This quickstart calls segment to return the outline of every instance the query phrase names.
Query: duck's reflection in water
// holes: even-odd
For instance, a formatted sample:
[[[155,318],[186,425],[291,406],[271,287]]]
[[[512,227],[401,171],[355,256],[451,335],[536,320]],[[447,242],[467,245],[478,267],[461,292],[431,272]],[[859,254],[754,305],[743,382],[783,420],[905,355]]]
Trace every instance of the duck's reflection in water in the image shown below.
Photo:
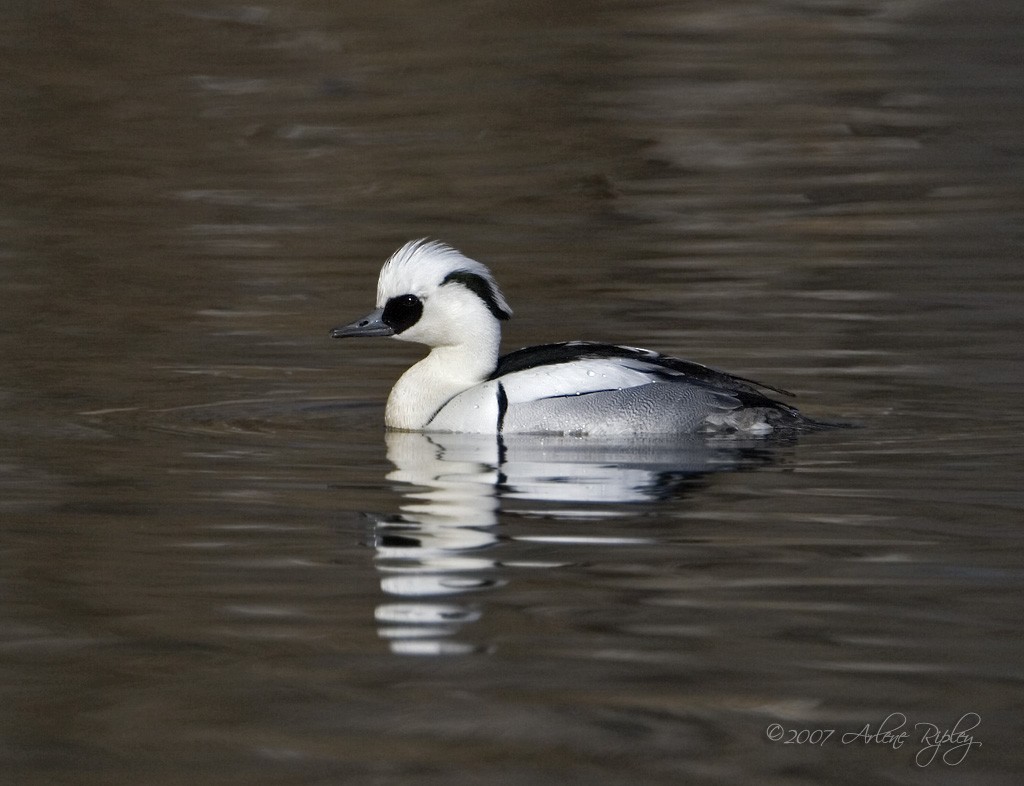
[[[395,601],[379,605],[375,611],[381,637],[388,638],[392,651],[406,654],[455,654],[479,649],[452,638],[463,626],[478,619],[481,611],[463,595],[500,585],[501,581],[495,574],[496,562],[479,554],[498,540],[494,531],[498,504],[496,487],[500,478],[495,439],[475,440],[459,435],[428,436],[417,433],[391,432],[387,434],[388,457],[396,468],[387,479],[401,483],[405,501],[397,517],[378,522],[376,537],[376,565],[382,576],[381,589]]]
[[[770,462],[773,450],[747,442],[685,438],[602,441],[589,438],[523,436],[501,439],[483,435],[389,432],[386,436],[389,460],[396,466],[387,479],[398,482],[404,501],[397,516],[377,519],[375,535],[376,563],[388,601],[379,605],[375,614],[380,634],[397,654],[442,655],[486,651],[488,646],[463,640],[463,628],[481,617],[483,605],[473,594],[503,586],[513,569],[557,567],[559,563],[500,561],[487,554],[499,541],[497,526],[501,500],[515,501],[515,514],[573,519],[624,515],[623,505],[678,498],[702,485],[707,474],[750,467]],[[509,540],[566,544],[611,545],[651,542],[643,538],[544,535],[517,535]]]

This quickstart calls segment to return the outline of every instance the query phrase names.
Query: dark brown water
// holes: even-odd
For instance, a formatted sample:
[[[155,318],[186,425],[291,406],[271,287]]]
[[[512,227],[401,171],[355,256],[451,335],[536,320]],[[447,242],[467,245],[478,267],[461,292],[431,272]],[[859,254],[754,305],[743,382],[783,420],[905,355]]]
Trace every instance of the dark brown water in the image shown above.
[[[1013,0],[632,3],[52,2],[0,4],[0,522],[0,773],[15,784],[232,784],[1017,783],[1022,762],[1022,313],[1024,17]],[[383,434],[383,398],[418,349],[390,342],[330,342],[327,330],[369,309],[380,263],[401,241],[438,236],[491,265],[517,310],[505,347],[574,337],[618,341],[682,355],[794,390],[807,413],[863,424],[786,443],[517,440],[501,459],[488,441]],[[930,748],[924,733],[956,726],[972,737]]]

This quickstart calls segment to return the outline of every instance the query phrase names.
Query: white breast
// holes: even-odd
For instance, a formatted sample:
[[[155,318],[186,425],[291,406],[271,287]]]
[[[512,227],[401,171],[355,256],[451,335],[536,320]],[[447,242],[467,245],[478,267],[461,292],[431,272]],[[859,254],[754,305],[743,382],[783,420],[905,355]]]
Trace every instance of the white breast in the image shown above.
[[[427,431],[453,432],[487,434],[497,433],[499,413],[498,398],[498,382],[488,381],[475,386],[459,394],[447,402],[430,420],[423,429]]]

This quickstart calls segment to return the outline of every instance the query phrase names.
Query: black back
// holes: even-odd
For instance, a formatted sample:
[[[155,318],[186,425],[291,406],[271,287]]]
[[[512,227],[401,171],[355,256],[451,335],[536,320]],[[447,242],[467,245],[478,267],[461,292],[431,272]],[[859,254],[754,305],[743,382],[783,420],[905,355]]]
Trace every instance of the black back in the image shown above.
[[[791,410],[788,406],[765,395],[764,389],[788,396],[794,395],[785,390],[724,372],[696,363],[637,348],[591,342],[574,341],[532,346],[514,351],[499,358],[497,367],[488,379],[494,380],[506,375],[534,368],[587,359],[621,359],[638,361],[649,367],[652,374],[658,375],[658,369],[664,369],[664,381],[678,380],[681,374],[687,382],[722,391],[738,397],[744,405],[777,408]]]

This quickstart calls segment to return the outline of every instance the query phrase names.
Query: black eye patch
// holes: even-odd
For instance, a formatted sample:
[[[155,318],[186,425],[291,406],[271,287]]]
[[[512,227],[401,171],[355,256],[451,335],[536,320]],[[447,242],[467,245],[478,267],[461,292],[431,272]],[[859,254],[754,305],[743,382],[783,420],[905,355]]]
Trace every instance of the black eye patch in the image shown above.
[[[397,335],[415,324],[421,317],[423,310],[422,300],[413,295],[403,295],[389,299],[383,311],[382,321],[394,330]]]

